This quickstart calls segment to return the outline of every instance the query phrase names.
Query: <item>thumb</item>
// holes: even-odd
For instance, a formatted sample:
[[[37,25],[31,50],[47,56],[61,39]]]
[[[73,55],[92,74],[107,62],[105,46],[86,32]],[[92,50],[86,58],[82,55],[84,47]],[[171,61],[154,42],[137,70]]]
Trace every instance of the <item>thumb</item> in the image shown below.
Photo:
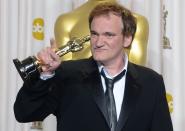
[[[52,49],[57,49],[57,45],[55,39],[53,38],[50,39],[50,44]]]

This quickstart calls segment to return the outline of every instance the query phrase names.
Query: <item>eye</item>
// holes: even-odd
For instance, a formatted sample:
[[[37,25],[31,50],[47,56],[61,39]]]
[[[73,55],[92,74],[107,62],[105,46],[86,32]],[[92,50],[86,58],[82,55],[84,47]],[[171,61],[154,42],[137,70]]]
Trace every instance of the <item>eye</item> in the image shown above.
[[[90,33],[91,37],[97,37],[98,35],[99,34],[93,31],[91,31],[91,35]]]
[[[114,37],[115,36],[117,35],[111,32],[107,32],[103,35],[107,38],[110,39]]]

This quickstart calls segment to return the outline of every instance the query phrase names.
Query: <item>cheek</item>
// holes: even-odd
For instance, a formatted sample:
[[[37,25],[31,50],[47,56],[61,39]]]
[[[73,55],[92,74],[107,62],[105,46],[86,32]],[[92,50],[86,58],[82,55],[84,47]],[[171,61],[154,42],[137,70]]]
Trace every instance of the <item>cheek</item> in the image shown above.
[[[90,42],[91,47],[93,47],[95,45],[96,41],[96,39],[92,38],[91,37]]]
[[[91,40],[90,41],[90,49],[92,53],[94,52],[95,44],[96,43]]]
[[[118,39],[110,41],[109,40],[109,44],[110,48],[115,49],[122,49],[124,46],[124,44],[122,40]]]

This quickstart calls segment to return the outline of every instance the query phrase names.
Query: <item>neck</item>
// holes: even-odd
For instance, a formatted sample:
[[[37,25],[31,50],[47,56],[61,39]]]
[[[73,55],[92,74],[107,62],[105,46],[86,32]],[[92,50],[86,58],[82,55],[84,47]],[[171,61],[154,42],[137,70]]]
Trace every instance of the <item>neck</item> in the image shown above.
[[[125,55],[123,55],[118,59],[116,59],[112,61],[104,62],[101,63],[105,68],[109,75],[113,76],[120,72],[123,68],[125,65]]]

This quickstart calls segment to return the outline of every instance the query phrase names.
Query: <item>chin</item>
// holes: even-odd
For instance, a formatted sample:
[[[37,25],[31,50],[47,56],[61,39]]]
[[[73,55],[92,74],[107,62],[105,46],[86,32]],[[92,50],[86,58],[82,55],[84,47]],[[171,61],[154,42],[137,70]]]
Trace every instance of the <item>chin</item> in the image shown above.
[[[99,61],[106,61],[108,58],[109,54],[108,54],[104,52],[96,52],[96,51],[92,53],[94,55],[92,55],[94,59],[94,60]]]
[[[106,58],[105,58],[101,56],[99,56],[93,55],[94,60],[101,62],[106,61]]]

